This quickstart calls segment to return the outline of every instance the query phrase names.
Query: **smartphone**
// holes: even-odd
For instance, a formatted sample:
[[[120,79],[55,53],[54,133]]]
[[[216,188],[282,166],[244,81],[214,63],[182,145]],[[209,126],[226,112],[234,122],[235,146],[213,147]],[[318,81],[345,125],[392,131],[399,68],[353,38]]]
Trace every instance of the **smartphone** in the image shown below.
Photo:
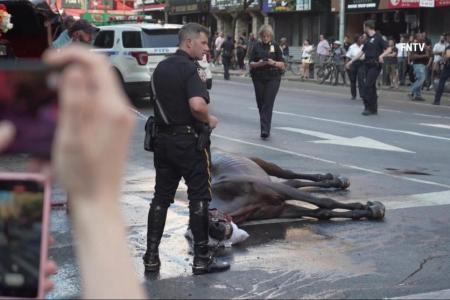
[[[49,217],[50,207],[50,188],[48,180],[43,176],[38,174],[16,173],[0,173],[0,293],[0,298],[35,298],[44,299],[44,263],[47,258]]]
[[[15,141],[3,152],[8,153],[26,153],[41,157],[47,158],[50,156],[57,117],[57,96],[56,87],[57,73],[49,68],[41,62],[33,61],[25,61],[21,62],[16,62],[2,63],[0,66],[0,121],[7,120],[13,123],[16,129]]]

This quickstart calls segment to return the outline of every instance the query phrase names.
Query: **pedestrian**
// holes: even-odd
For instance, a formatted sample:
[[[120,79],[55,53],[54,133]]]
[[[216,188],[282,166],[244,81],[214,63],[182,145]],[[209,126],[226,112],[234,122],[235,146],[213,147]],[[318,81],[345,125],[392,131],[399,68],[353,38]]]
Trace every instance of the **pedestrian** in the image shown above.
[[[396,44],[394,40],[390,39],[388,43],[389,46],[392,50],[392,52],[386,55],[384,61],[385,69],[389,80],[389,84],[390,88],[394,88],[398,89],[399,85],[398,78],[398,49],[396,48]]]
[[[209,43],[211,57],[213,58],[213,63],[215,59],[215,42],[217,38],[219,35],[220,34],[216,31],[214,35],[211,35]]]
[[[361,114],[365,116],[376,115],[378,112],[376,82],[381,70],[381,62],[382,64],[386,55],[391,52],[391,49],[381,35],[375,31],[375,22],[372,20],[368,20],[364,22],[364,30],[368,37],[360,54],[355,57],[346,64],[347,69],[350,68],[353,63],[364,55],[365,72],[366,72],[365,78],[364,99],[364,110]]]
[[[319,42],[317,46],[317,53],[319,61],[318,60],[319,67],[322,66],[326,59],[329,57],[331,49],[329,42],[326,40],[323,34],[320,34],[319,38]]]
[[[68,29],[68,33],[71,38],[71,41],[64,44],[62,46],[66,46],[72,43],[81,43],[89,45],[93,42],[93,37],[99,30],[100,29],[92,25],[87,21],[83,19],[79,19]]]
[[[64,29],[54,41],[53,40],[51,36],[51,29],[50,22],[46,22],[47,32],[49,41],[49,45],[54,48],[60,48],[71,43],[72,42],[72,38],[69,34],[69,29],[75,24],[76,20],[71,16],[68,16],[64,18],[63,23]]]
[[[416,37],[417,43],[413,45],[415,49],[410,53],[409,58],[412,63],[412,66],[414,71],[415,79],[416,79],[410,88],[410,93],[408,93],[409,99],[413,101],[426,101],[421,95],[422,86],[426,79],[427,66],[431,57],[430,52],[425,45],[425,40],[422,34],[418,33]]]
[[[234,49],[234,44],[232,40],[231,36],[227,36],[226,41],[223,42],[221,48],[222,62],[224,70],[224,79],[229,81],[230,77],[229,70],[232,62],[232,58]]]
[[[244,34],[239,37],[236,48],[236,53],[239,69],[243,70],[245,69],[245,65],[244,60],[246,55],[247,47],[247,42],[245,37]]]
[[[224,41],[225,41],[223,32],[220,32],[214,43],[215,47],[214,61],[212,62],[215,64],[220,64],[221,48]]]
[[[440,70],[440,67],[443,56],[443,54],[448,45],[446,41],[446,35],[442,34],[439,41],[434,45],[433,50],[434,57],[432,69],[431,80],[431,87],[433,87],[435,77],[439,74]]]
[[[444,90],[446,81],[450,78],[450,46],[447,46],[443,55],[443,59],[442,62],[444,66],[443,70],[440,77],[438,86],[436,91],[435,98],[433,104],[436,105],[440,105],[442,94]]]
[[[406,34],[402,34],[400,40],[400,42],[396,44],[397,52],[398,53],[397,58],[397,66],[399,81],[399,85],[404,87],[405,83],[406,67],[407,67],[406,63],[407,57],[406,44],[407,46],[407,36]]]
[[[260,29],[259,33],[260,39],[253,48],[250,57],[250,63],[251,75],[255,91],[257,105],[259,111],[261,132],[260,136],[263,140],[269,138],[270,134],[272,115],[274,103],[280,84],[282,72],[285,66],[282,55],[281,49],[277,43],[273,42],[273,28],[269,25],[263,25]]]
[[[355,100],[357,96],[357,92],[356,85],[358,85],[358,89],[360,98],[363,98],[364,88],[364,65],[361,58],[356,60],[348,70],[348,76],[350,80],[351,99]],[[356,35],[354,40],[355,42],[349,47],[349,51],[347,51],[346,56],[349,60],[351,60],[358,55],[362,50],[364,39],[363,35]]]
[[[284,61],[286,62],[290,59],[289,55],[289,46],[288,41],[286,37],[282,37],[280,40],[280,46],[281,48]]]
[[[211,130],[216,127],[218,120],[208,112],[209,95],[205,85],[198,73],[196,61],[202,58],[208,50],[208,29],[198,23],[187,23],[179,30],[179,48],[175,54],[160,62],[153,73],[152,82],[152,94],[156,104],[155,115],[154,161],[156,173],[156,180],[154,197],[151,203],[148,215],[147,249],[143,259],[146,272],[159,272],[160,262],[158,249],[164,230],[168,208],[173,203],[175,194],[180,181],[183,177],[188,187],[189,211],[189,226],[193,233],[194,245],[194,257],[192,267],[193,275],[222,271],[229,269],[229,264],[217,262],[208,247],[209,236],[208,231],[209,221],[208,210],[211,199],[211,179],[209,135]]]
[[[350,37],[347,35],[345,35],[344,38],[343,47],[346,52],[350,49],[349,48],[351,45]]]
[[[309,74],[310,66],[313,62],[312,55],[313,49],[314,51],[314,46],[309,43],[311,42],[307,39],[305,39],[303,43],[303,45],[301,49],[302,53],[302,57],[301,80],[309,79]]]
[[[256,43],[257,43],[257,39],[256,39],[254,34],[252,33],[250,33],[248,41],[247,54],[247,58],[249,59],[250,57],[251,52],[252,54],[252,50]]]
[[[335,65],[335,81],[332,85],[338,85],[339,79],[339,74],[342,78],[344,86],[345,84],[346,86],[345,63],[344,65],[345,60],[346,52],[342,46],[342,44],[340,41],[336,40],[333,44],[333,62]]]

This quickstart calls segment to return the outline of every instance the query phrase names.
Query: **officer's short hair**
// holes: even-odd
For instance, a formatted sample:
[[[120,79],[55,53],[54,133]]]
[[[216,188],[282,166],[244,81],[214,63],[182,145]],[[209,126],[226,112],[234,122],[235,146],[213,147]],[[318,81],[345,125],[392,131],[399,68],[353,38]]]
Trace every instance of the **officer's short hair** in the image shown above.
[[[375,28],[375,21],[373,20],[366,20],[364,23],[364,27],[374,30]]]
[[[208,36],[209,36],[209,30],[205,27],[197,23],[186,23],[180,30],[178,34],[180,44],[184,41],[189,38],[193,39],[197,38],[199,34],[203,32],[204,33]]]

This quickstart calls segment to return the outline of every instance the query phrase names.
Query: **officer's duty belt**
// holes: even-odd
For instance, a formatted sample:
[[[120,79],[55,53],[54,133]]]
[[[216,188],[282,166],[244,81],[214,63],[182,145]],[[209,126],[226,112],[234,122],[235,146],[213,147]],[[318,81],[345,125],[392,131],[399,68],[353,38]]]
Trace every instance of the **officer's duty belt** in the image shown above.
[[[168,126],[157,126],[157,130],[156,130],[158,134],[168,134],[172,135],[181,134],[196,134],[196,133],[192,126],[186,125],[172,125]]]

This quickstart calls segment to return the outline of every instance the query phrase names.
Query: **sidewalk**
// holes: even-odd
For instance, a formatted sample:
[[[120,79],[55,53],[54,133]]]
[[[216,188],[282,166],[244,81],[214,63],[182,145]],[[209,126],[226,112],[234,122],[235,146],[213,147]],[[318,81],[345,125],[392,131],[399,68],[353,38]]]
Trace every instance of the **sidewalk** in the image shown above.
[[[320,85],[317,80],[314,79],[302,81],[300,80],[300,76],[287,72],[281,79],[287,81],[300,82],[303,84],[311,84]],[[409,86],[401,86],[397,89],[386,86],[378,86],[377,88],[380,90],[397,93],[403,94],[406,98],[409,91]],[[249,73],[245,70],[230,70],[230,76],[246,78],[250,78]],[[434,99],[435,90],[426,91],[428,90],[422,90],[422,94],[427,100],[427,102],[432,102]],[[222,65],[215,66],[211,63],[211,72],[216,75],[223,75],[224,71]],[[444,94],[441,101],[441,106],[447,104],[448,95]],[[336,87],[349,87],[349,85],[344,85],[340,84]],[[324,86],[333,87],[328,83],[323,83]]]

